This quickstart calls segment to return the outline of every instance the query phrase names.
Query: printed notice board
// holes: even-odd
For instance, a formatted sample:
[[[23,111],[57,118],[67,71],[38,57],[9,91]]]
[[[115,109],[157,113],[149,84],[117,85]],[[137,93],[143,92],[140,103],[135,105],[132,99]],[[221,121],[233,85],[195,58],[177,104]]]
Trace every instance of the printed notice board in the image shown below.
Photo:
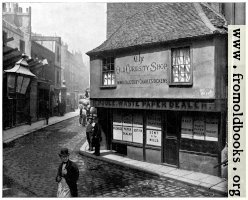
[[[146,142],[148,145],[161,146],[161,131],[157,130],[147,130],[147,138]]]

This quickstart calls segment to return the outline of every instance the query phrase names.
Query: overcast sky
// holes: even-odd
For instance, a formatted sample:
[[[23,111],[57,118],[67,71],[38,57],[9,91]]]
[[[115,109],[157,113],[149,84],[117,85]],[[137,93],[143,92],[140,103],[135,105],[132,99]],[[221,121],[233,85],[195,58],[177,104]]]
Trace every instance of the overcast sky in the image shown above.
[[[60,36],[63,42],[67,43],[70,51],[80,51],[84,54],[83,57],[85,64],[89,64],[89,59],[87,55],[85,55],[86,52],[100,45],[106,38],[106,3],[102,2],[98,3],[83,3],[78,2],[72,3],[60,3],[31,3],[27,4],[19,3],[19,6],[26,7],[31,6],[32,12],[31,20],[32,28],[32,32],[33,32],[48,36]]]

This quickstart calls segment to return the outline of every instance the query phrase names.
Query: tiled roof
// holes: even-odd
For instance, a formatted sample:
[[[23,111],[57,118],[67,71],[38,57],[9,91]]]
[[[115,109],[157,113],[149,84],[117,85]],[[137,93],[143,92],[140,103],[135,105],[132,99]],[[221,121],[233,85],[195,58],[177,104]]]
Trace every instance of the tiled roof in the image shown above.
[[[208,35],[225,32],[223,26],[226,22],[223,16],[217,13],[206,4],[202,3],[159,3],[151,4],[150,8],[142,12],[137,13],[131,17],[128,18],[125,23],[121,26],[104,42],[100,46],[86,53],[92,55],[101,52],[120,49],[148,44],[152,44],[156,43],[176,40],[185,38],[189,38]]]

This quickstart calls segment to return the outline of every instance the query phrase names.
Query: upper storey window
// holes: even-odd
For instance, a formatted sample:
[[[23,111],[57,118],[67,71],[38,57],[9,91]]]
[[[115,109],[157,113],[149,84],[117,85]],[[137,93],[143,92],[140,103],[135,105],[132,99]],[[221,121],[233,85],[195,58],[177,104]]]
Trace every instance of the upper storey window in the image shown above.
[[[115,71],[115,61],[114,57],[107,57],[102,60],[102,85],[105,86],[114,86],[116,84]]]
[[[171,78],[171,84],[176,85],[184,84],[189,85],[187,84],[192,84],[192,69],[190,55],[190,48],[188,47],[184,47],[182,48],[178,48],[172,49],[172,59]]]

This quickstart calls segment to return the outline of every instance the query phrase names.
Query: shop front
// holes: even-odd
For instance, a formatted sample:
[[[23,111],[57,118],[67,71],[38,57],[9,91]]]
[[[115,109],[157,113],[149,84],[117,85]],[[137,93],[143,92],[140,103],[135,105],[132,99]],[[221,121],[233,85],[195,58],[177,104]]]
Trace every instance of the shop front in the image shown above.
[[[107,139],[110,148],[133,159],[154,163],[172,166],[178,168],[196,171],[214,175],[220,175],[219,168],[214,168],[220,161],[220,154],[223,140],[221,132],[224,131],[221,122],[222,105],[214,101],[210,101],[168,100],[155,99],[151,100],[146,99],[140,100],[101,100],[92,100],[93,106],[98,108],[98,114],[100,119],[105,122],[109,122],[109,126],[103,125],[104,132],[107,133]]]

